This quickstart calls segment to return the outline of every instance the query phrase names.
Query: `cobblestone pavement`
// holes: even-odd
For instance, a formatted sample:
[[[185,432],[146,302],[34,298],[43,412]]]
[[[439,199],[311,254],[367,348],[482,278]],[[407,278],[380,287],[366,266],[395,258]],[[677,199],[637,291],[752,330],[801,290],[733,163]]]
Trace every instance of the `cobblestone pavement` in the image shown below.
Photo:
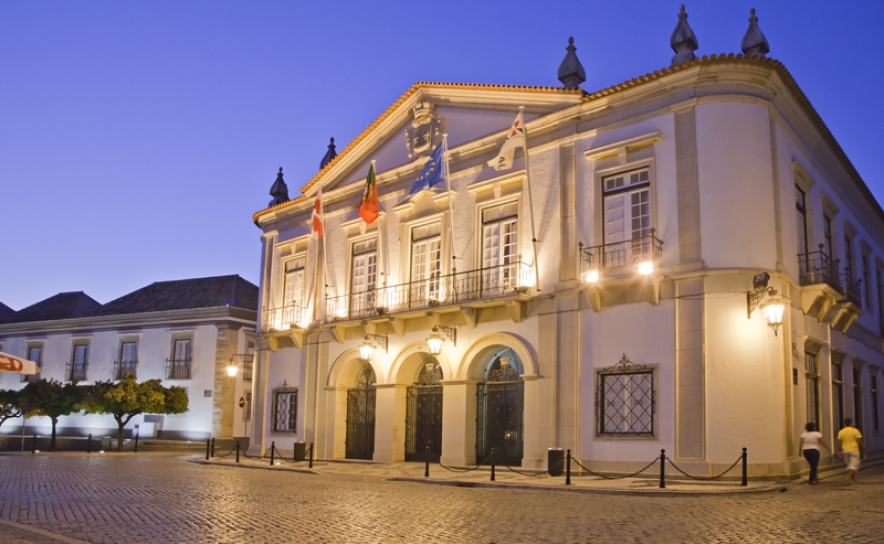
[[[618,496],[547,491],[439,486],[338,474],[308,474],[263,470],[247,470],[191,463],[179,456],[53,457],[39,456],[0,456],[0,519],[40,528],[70,538],[99,543],[254,542],[447,542],[491,543],[540,542],[884,542],[884,466],[861,471],[859,485],[849,486],[834,476],[817,486],[800,485],[784,493],[700,496]],[[0,542],[22,542],[21,531],[7,531],[8,525],[0,525]]]

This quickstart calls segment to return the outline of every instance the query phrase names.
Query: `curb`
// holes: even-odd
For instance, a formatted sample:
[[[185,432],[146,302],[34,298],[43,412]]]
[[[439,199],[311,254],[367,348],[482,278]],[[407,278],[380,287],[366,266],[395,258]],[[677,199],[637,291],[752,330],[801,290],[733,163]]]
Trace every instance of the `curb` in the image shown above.
[[[186,461],[193,463],[204,465],[251,469],[280,471],[319,475],[320,473],[310,469],[303,469],[291,467],[277,466],[271,466],[267,465],[263,466],[258,466],[246,464],[233,464],[211,461],[207,461],[203,459],[189,459]]]

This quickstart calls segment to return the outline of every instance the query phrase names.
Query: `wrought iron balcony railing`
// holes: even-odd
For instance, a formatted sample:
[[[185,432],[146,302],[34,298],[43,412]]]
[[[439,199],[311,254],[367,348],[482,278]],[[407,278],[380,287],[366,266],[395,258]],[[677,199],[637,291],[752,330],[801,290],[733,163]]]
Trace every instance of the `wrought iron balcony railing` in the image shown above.
[[[192,359],[167,359],[167,370],[166,375],[167,379],[191,379],[191,375]]]
[[[846,272],[840,276],[840,282],[843,286],[839,289],[848,301],[861,308],[861,280],[852,278],[848,272]]]
[[[505,296],[530,288],[534,282],[531,266],[519,261],[497,266],[477,269],[446,275],[438,275],[417,281],[366,290],[348,295],[327,298],[326,322],[361,319],[383,315]]]
[[[824,245],[820,243],[818,251],[798,255],[800,271],[800,283],[802,286],[819,284],[826,284],[841,293],[842,289],[838,276],[838,269],[839,261],[831,259],[829,255],[823,251]]]
[[[263,330],[268,331],[279,331],[291,329],[296,326],[304,328],[309,321],[307,313],[307,308],[297,305],[290,305],[285,307],[268,309],[263,312]]]
[[[76,363],[67,362],[66,364],[65,377],[67,381],[85,381],[87,377],[88,362],[78,364]]]
[[[130,374],[137,379],[137,361],[115,361],[113,371],[113,380],[123,380],[126,374]]]
[[[580,244],[581,268],[581,280],[592,283],[607,278],[619,278],[640,275],[649,275],[662,269],[662,241],[655,236],[655,229],[651,229],[651,235],[618,242],[611,243],[585,248]]]
[[[243,381],[252,381],[254,361],[254,356],[243,357]]]

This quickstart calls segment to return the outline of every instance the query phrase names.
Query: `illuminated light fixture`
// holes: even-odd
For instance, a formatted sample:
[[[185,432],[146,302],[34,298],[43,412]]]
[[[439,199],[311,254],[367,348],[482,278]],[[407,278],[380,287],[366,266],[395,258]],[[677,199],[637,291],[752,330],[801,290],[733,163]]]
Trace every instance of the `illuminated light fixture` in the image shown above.
[[[232,363],[227,366],[227,373],[229,377],[234,378],[236,377],[238,372],[238,368],[235,364],[231,362]]]
[[[767,285],[770,279],[769,273],[763,272],[753,277],[753,285],[754,291],[747,292],[747,317],[751,320],[751,315],[755,308],[760,306],[770,327],[774,329],[775,336],[778,332],[778,328],[782,323],[785,310],[785,303],[783,298],[777,294],[777,290]]]
[[[427,342],[431,354],[438,355],[441,351],[441,347],[444,341],[444,339],[440,332],[445,334],[453,343],[456,348],[456,329],[452,327],[436,326],[433,327],[432,332],[429,338],[427,338]]]
[[[388,337],[384,335],[367,334],[363,343],[359,347],[360,356],[363,360],[368,361],[370,360],[377,346],[372,343],[373,340],[378,342],[384,348],[385,352],[388,350]]]
[[[654,270],[654,264],[650,261],[646,261],[639,264],[638,269],[638,274],[643,275],[648,275],[652,274]]]
[[[591,270],[585,274],[585,281],[589,283],[594,283],[598,282],[599,278],[599,274],[598,270]]]

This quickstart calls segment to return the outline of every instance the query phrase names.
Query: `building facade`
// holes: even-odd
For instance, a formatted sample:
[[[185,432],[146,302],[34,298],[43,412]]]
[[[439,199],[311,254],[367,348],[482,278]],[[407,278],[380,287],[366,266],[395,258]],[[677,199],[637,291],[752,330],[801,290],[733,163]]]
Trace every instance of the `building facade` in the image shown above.
[[[499,464],[544,469],[549,447],[567,448],[587,467],[615,472],[636,471],[664,450],[684,469],[699,476],[718,473],[748,448],[751,475],[791,476],[807,468],[796,446],[806,421],[814,421],[831,444],[846,417],[855,419],[873,456],[884,450],[879,421],[884,362],[884,212],[786,68],[757,49],[746,55],[681,57],[676,43],[673,66],[598,92],[586,93],[571,82],[584,80],[572,46],[564,63],[566,88],[420,83],[410,89],[304,186],[298,199],[278,198],[252,218],[262,230],[261,293],[252,448],[292,448],[295,441],[314,442],[318,459],[422,460],[425,451],[448,466],[487,462],[492,447]],[[524,112],[528,154],[517,151],[511,170],[490,168],[520,111]],[[423,189],[415,183],[445,133],[447,137],[447,181]],[[375,164],[381,216],[368,225],[358,213],[370,164]],[[323,236],[313,233],[313,208],[321,186]],[[784,305],[782,316],[769,321],[764,310]]]
[[[174,281],[157,282],[102,305],[82,292],[61,293],[0,319],[0,350],[37,362],[39,374],[28,376],[6,373],[0,376],[0,389],[19,389],[40,378],[83,384],[122,379],[129,372],[139,381],[159,379],[165,387],[178,386],[187,389],[190,411],[179,415],[143,415],[134,417],[127,426],[127,436],[134,436],[135,428],[141,438],[201,440],[211,438],[249,437],[248,415],[250,402],[258,288],[237,275]],[[116,436],[116,423],[111,416],[77,414],[60,418],[58,428],[59,436]],[[51,429],[49,418],[27,417],[25,434],[48,435]],[[8,421],[1,430],[5,434],[21,435],[21,418]],[[227,367],[237,365],[237,377],[229,377]]]

